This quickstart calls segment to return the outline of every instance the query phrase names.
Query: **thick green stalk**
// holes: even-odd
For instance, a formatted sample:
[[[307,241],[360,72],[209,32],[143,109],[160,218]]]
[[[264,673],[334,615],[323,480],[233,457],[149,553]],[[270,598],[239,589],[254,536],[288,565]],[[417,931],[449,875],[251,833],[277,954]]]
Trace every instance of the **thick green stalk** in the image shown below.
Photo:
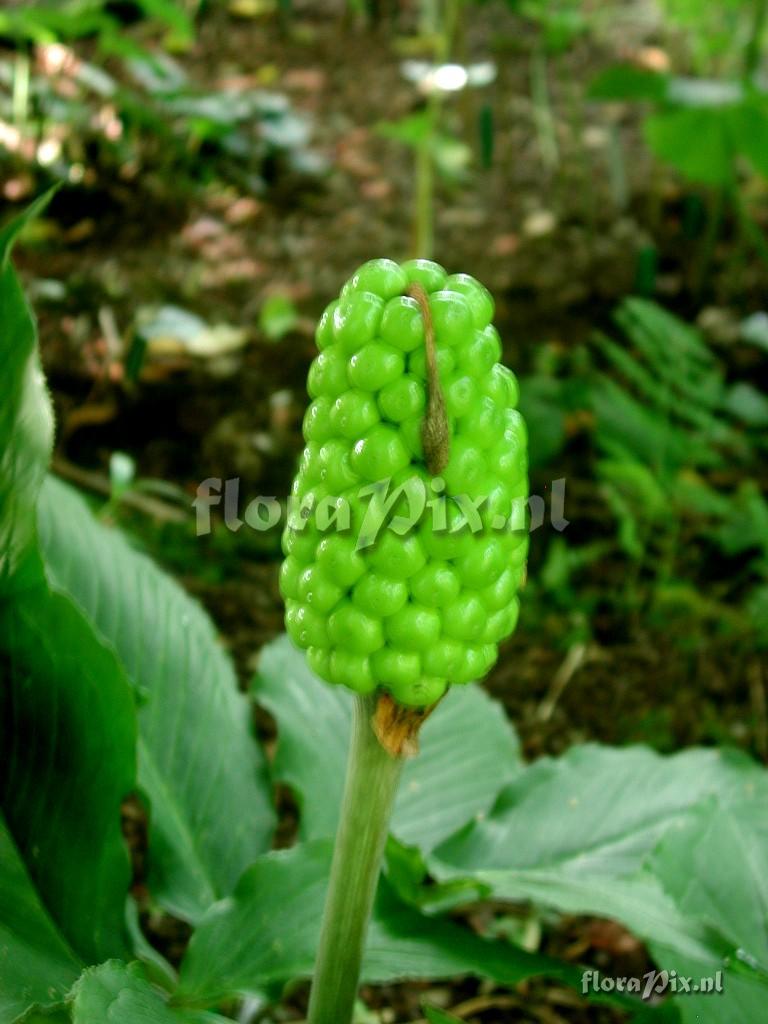
[[[434,246],[434,157],[433,152],[435,128],[437,113],[437,102],[433,96],[429,98],[427,112],[427,126],[424,138],[420,140],[416,148],[416,188],[413,249],[415,256],[421,258],[432,258]]]
[[[356,696],[344,795],[321,931],[319,948],[310,1000],[307,1024],[351,1024],[368,924],[375,894],[391,815],[404,758],[392,756],[380,744],[372,728],[372,721],[376,708],[375,698]]]

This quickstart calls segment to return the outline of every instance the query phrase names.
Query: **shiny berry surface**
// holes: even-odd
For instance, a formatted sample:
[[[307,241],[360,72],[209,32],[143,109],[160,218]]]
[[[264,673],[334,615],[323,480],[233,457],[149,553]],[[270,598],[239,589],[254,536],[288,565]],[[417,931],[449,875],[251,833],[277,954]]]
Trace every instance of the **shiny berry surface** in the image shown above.
[[[304,420],[305,443],[291,495],[312,507],[310,515],[293,514],[284,533],[280,588],[286,604],[286,629],[317,676],[364,694],[383,689],[404,705],[419,707],[437,702],[449,686],[481,679],[497,659],[498,647],[516,627],[527,552],[526,505],[528,489],[525,422],[515,408],[519,391],[515,375],[500,363],[502,342],[493,324],[494,302],[488,291],[469,274],[449,274],[436,263],[420,259],[404,263],[378,258],[359,267],[323,314],[315,332],[318,353],[308,373],[309,404]],[[438,478],[431,475],[426,465],[421,433],[429,396],[424,319],[418,300],[407,292],[415,284],[427,293],[450,442],[448,462]],[[323,507],[330,525],[322,530],[317,508]],[[371,510],[387,512],[372,525]]]

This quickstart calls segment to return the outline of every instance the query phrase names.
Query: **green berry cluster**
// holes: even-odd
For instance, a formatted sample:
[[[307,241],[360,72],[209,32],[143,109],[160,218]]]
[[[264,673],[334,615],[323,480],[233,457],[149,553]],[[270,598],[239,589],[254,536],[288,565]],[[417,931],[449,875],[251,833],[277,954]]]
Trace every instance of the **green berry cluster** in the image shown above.
[[[313,518],[289,524],[283,536],[285,559],[280,573],[288,632],[320,677],[365,694],[381,686],[403,705],[424,707],[438,700],[449,685],[480,679],[496,660],[498,645],[515,627],[527,551],[524,510],[527,497],[526,429],[517,407],[518,390],[515,375],[499,363],[502,346],[493,324],[494,303],[486,288],[465,273],[448,276],[441,266],[423,259],[400,264],[379,258],[362,265],[322,315],[315,333],[319,352],[308,373],[309,406],[304,421],[305,447],[291,494],[306,509],[330,497],[346,504],[350,514],[349,529],[322,531]],[[366,485],[390,479],[390,491],[411,478],[419,478],[434,500],[416,525],[402,535],[384,527],[370,546],[361,545],[359,535],[369,499],[359,495]],[[423,311],[417,299],[406,293],[416,284],[426,292],[434,333],[436,362],[450,437],[448,461],[437,480],[429,473],[422,442],[422,428],[431,382],[428,372]],[[465,494],[474,504],[483,528],[455,500]],[[433,510],[440,504],[445,523]]]

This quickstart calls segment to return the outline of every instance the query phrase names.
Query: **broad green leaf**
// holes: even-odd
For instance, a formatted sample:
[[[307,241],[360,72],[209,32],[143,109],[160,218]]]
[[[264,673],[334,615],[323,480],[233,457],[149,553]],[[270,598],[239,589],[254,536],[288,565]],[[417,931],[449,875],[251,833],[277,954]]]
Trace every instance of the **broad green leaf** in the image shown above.
[[[167,993],[153,985],[145,975],[141,964],[112,960],[84,972],[72,989],[69,998],[72,1024],[227,1024],[228,1019],[206,1011],[176,1007],[169,1003]]]
[[[244,874],[233,896],[210,908],[195,932],[181,967],[178,1001],[206,1006],[230,995],[258,991],[267,986],[280,985],[312,974],[332,850],[331,841],[319,840],[292,849],[263,856]],[[428,918],[399,902],[384,882],[377,897],[362,973],[364,981],[376,983],[406,978],[443,978],[472,973],[510,986],[531,975],[548,974],[573,981],[577,973],[565,965],[499,942],[487,941],[447,921]]]
[[[150,890],[161,905],[185,920],[196,921],[215,900],[231,892],[242,871],[271,844],[274,814],[264,758],[252,734],[247,700],[238,693],[234,671],[203,609],[118,532],[98,523],[76,491],[50,477],[42,489],[39,513],[40,538],[47,571],[55,584],[73,597],[102,636],[112,645],[141,697],[139,709],[139,783],[151,802],[150,861]]]
[[[0,814],[0,1021],[11,1022],[33,1005],[44,1006],[61,1002],[80,972],[81,964],[56,928],[39,897]]]
[[[723,969],[722,993],[688,994],[678,1000],[683,1021],[692,1023],[704,1020],[709,1024],[730,1024],[734,1021],[756,1021],[762,1019],[768,1000],[768,785],[763,778],[747,796],[736,801],[704,804],[679,827],[670,831],[653,855],[650,864],[684,913],[712,924],[727,935],[738,955],[725,964],[694,957],[683,959],[672,954],[660,936],[652,938],[651,947],[661,965],[700,984],[702,978],[713,977],[716,969]]]
[[[37,350],[35,323],[10,259],[12,247],[20,232],[51,198],[48,192],[0,232],[0,379],[2,383],[2,399],[0,403],[0,594],[9,590],[12,577],[20,573],[33,541],[35,525],[34,510],[39,489],[48,467],[53,441],[53,421],[51,405],[40,366]],[[22,580],[16,579],[13,585],[18,588]]]
[[[138,964],[129,965],[121,961],[113,960],[85,971],[72,990],[70,998],[72,1024],[179,1024],[179,1019],[167,1005],[161,993],[146,981]]]
[[[617,749],[589,744],[572,748],[559,759],[543,759],[530,766],[504,789],[490,815],[472,824],[434,851],[439,860],[457,868],[554,870],[585,877],[602,878],[633,874],[671,825],[678,825],[691,807],[712,795],[734,799],[747,793],[763,772],[744,755],[716,750],[692,750],[666,757],[640,746]]]
[[[616,918],[654,947],[661,967],[683,974],[711,974],[741,945],[753,956],[765,953],[765,883],[759,860],[765,857],[768,789],[765,772],[743,755],[698,749],[664,758],[640,747],[616,751],[592,745],[573,749],[557,761],[538,761],[505,790],[487,821],[476,823],[438,849],[430,861],[433,873],[440,881],[459,878],[485,886],[496,899],[527,900],[565,912]],[[720,902],[720,914],[702,907],[698,862],[691,860],[692,843],[676,838],[687,833],[691,823],[714,799],[729,807],[746,807],[745,819],[760,822],[756,830],[763,852],[759,859],[742,838],[742,860],[710,847],[702,858],[701,873],[711,879],[710,897]],[[666,874],[651,857],[656,847],[664,851],[671,842],[679,855]],[[749,903],[758,908],[746,916],[748,935],[729,928],[729,911],[737,921]],[[679,888],[691,885],[699,895],[697,905],[687,903]],[[746,887],[744,858],[754,863]],[[713,824],[711,833],[723,839],[724,829]],[[745,893],[734,911],[734,893]],[[762,944],[756,939],[762,926]]]
[[[666,97],[670,76],[629,64],[621,64],[608,67],[596,76],[589,86],[588,95],[590,99],[605,101],[614,101],[619,100],[660,102]]]
[[[530,901],[537,905],[574,915],[590,915],[619,920],[637,936],[645,940],[656,939],[677,954],[713,961],[714,952],[729,949],[728,945],[719,934],[683,914],[653,876],[643,873],[630,877],[615,878],[608,875],[582,875],[557,869],[541,870],[531,868],[518,870],[476,870],[471,873],[471,880],[485,888],[488,897],[497,900],[520,902]],[[447,869],[435,860],[433,867],[439,881],[462,876],[460,869]]]
[[[135,786],[135,708],[130,687],[112,651],[100,641],[72,601],[41,586],[21,593],[13,604],[0,604],[0,747],[4,752],[0,774],[0,804],[9,830],[46,909],[71,948],[87,963],[123,954],[127,947],[123,912],[131,874],[120,828],[120,804]]]
[[[725,186],[731,182],[733,175],[733,153],[729,131],[727,108],[673,108],[654,114],[647,119],[644,126],[647,141],[655,154],[672,165],[686,177],[695,182],[713,186]]]
[[[521,770],[517,740],[501,708],[477,686],[455,687],[422,727],[420,754],[406,764],[394,815],[392,833],[403,842],[429,850],[467,822],[488,811],[500,789]],[[301,837],[308,839],[334,835],[340,803],[351,723],[351,696],[344,688],[334,688],[312,675],[304,656],[285,636],[270,644],[262,653],[254,689],[255,699],[270,711],[277,721],[279,737],[273,771],[276,778],[292,787],[301,806]]]
[[[71,1018],[67,1010],[60,1010],[44,1011],[32,1010],[19,1019],[18,1024],[71,1024]]]
[[[729,111],[729,127],[733,140],[734,148],[743,153],[752,164],[757,172],[768,177],[768,110],[764,98],[762,101],[750,100]]]

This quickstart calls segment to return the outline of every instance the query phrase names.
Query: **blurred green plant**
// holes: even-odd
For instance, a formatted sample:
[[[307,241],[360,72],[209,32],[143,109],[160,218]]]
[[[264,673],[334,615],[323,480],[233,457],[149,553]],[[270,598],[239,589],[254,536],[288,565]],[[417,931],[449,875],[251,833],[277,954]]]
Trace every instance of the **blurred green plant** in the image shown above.
[[[582,511],[580,536],[575,540],[569,533],[551,539],[529,583],[530,596],[545,609],[555,604],[562,612],[561,632],[566,643],[586,641],[591,636],[591,620],[597,608],[610,599],[612,607],[667,625],[677,619],[684,643],[694,634],[728,634],[747,647],[768,642],[768,621],[764,613],[768,582],[768,501],[760,484],[765,428],[768,423],[768,396],[750,381],[732,379],[697,330],[648,299],[627,298],[612,317],[621,337],[597,332],[590,348],[553,355],[546,346],[540,347],[534,374],[521,379],[521,409],[529,425],[534,482],[568,474],[569,421],[581,424],[576,437],[592,439],[582,490],[594,483],[615,524],[615,535],[595,537],[599,515]],[[585,493],[578,501],[594,500]]]
[[[627,298],[614,316],[629,345],[621,345],[604,335],[597,335],[596,346],[614,374],[597,371],[591,386],[591,405],[595,418],[596,474],[618,523],[620,547],[637,568],[633,583],[645,568],[651,571],[655,589],[675,580],[686,528],[715,538],[741,502],[738,493],[713,486],[711,476],[729,465],[741,464],[747,472],[755,454],[747,438],[742,404],[733,400],[747,384],[728,385],[721,367],[697,331],[648,300]],[[760,576],[760,564],[753,566]]]
[[[102,179],[144,180],[149,172],[180,176],[187,186],[222,178],[249,192],[261,192],[283,172],[311,176],[324,170],[325,163],[309,147],[310,123],[294,111],[284,94],[257,88],[200,89],[173,57],[117,25],[108,9],[85,4],[60,13],[63,20],[42,15],[46,30],[33,31],[36,11],[27,20],[9,21],[15,52],[0,61],[0,125],[3,129],[4,161],[10,170],[32,168],[41,179],[53,177],[74,184],[95,185]],[[167,0],[145,0],[144,11],[161,16],[175,10],[192,33],[195,25],[181,9]],[[71,45],[81,36],[100,31],[95,60],[85,61]],[[120,56],[119,70],[107,70],[99,56]]]
[[[751,73],[756,70],[761,48],[765,40],[767,10],[764,0],[723,0],[715,5],[702,0],[660,0],[659,7],[666,30],[678,33],[673,40],[675,48],[691,61],[697,73],[706,74],[715,71],[718,75],[737,74],[744,69]]]
[[[298,319],[298,312],[292,301],[288,296],[281,294],[275,294],[268,297],[262,305],[259,314],[259,325],[262,332],[269,341],[278,342],[293,329]]]
[[[143,48],[126,34],[123,14],[131,21],[143,19],[165,30],[164,45],[173,49],[186,49],[194,40],[194,17],[203,0],[134,0],[122,5],[109,0],[45,0],[41,3],[14,7],[0,13],[0,38],[4,37],[16,45],[25,44],[45,45],[60,42],[71,42],[85,38],[95,38],[101,52],[122,56],[144,52]]]
[[[581,0],[557,0],[553,2],[546,0],[507,0],[508,6],[517,13],[534,24],[540,33],[539,44],[546,52],[557,53],[568,49],[582,35],[588,31],[595,13]]]
[[[693,0],[668,0],[662,5],[669,20],[667,34],[676,21],[685,31],[681,64],[694,67],[696,76],[646,68],[633,64],[619,64],[606,68],[592,82],[587,94],[593,100],[642,104],[645,110],[643,126],[646,141],[654,155],[677,171],[689,182],[710,189],[709,222],[704,233],[695,287],[698,291],[709,268],[712,251],[720,233],[726,208],[733,212],[745,243],[754,248],[763,260],[768,261],[768,245],[750,207],[748,181],[751,175],[768,176],[768,94],[760,70],[767,26],[768,6],[764,0],[733,0],[715,5]]]

